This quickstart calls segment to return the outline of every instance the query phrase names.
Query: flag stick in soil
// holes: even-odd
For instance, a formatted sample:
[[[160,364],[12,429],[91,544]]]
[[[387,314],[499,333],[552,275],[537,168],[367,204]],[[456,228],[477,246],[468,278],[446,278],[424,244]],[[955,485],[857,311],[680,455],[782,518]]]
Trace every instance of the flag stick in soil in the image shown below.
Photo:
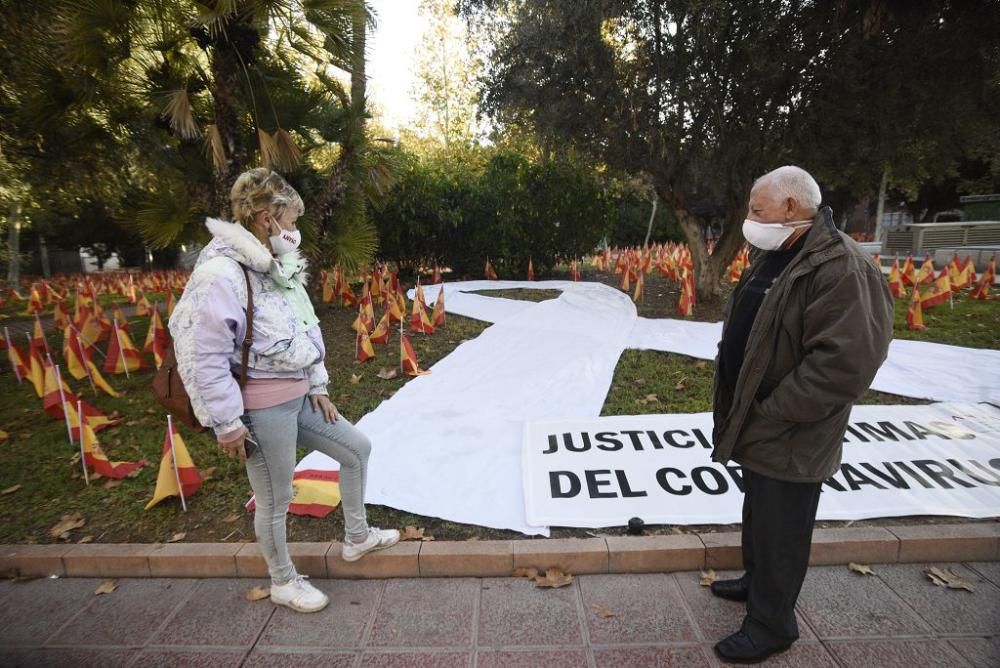
[[[19,384],[23,382],[18,366],[15,362],[13,356],[14,355],[13,344],[11,340],[8,327],[4,326],[4,338],[9,343],[8,348],[8,360],[14,372]]]
[[[78,419],[80,420],[79,442],[80,448],[81,464],[86,484],[89,486],[89,476],[85,459],[84,432],[82,404],[82,400],[78,399],[77,404]]]
[[[172,421],[172,417],[169,413],[167,416],[168,428],[168,436],[170,443],[170,447],[171,455],[175,477],[178,489],[178,493],[181,499],[183,511],[186,512],[186,502],[182,485],[180,480],[176,456],[174,446]]]
[[[64,420],[66,424],[68,438],[71,446],[73,445],[69,415],[66,409],[66,401],[60,370],[58,365],[53,365],[55,371],[57,383],[60,395],[61,404],[64,415]],[[77,417],[80,424],[81,435],[82,434],[83,424],[83,415],[81,411]]]

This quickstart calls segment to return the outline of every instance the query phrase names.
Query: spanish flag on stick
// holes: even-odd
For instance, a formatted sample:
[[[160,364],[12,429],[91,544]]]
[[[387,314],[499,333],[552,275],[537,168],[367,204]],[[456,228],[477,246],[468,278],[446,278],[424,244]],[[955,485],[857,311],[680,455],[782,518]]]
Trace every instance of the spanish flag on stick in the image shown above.
[[[387,310],[383,315],[369,337],[370,342],[384,345],[388,343],[391,332],[391,325],[389,313]]]
[[[527,272],[527,281],[535,281],[535,274],[533,266],[533,259],[529,256],[529,260]]]
[[[160,315],[158,309],[153,308],[152,314],[142,352],[147,353],[154,353],[157,341],[162,351],[169,342],[169,335]]]
[[[412,345],[406,335],[401,333],[401,367],[404,373],[411,376],[427,375],[431,371],[420,369],[418,360]]]
[[[89,485],[88,467],[98,474],[107,478],[120,479],[128,477],[132,475],[144,466],[146,462],[142,460],[135,462],[110,461],[104,452],[99,443],[94,431],[85,419],[80,441],[81,457],[85,479]]]
[[[643,296],[644,282],[644,274],[640,273],[636,282],[634,295],[633,296],[633,300],[636,304],[641,300]]]
[[[144,293],[141,292],[138,300],[136,304],[136,317],[145,317],[150,316],[153,308]]]
[[[54,326],[59,330],[65,329],[69,323],[69,314],[63,302],[61,301],[57,301],[53,309],[53,318]]]
[[[8,328],[5,325],[4,330],[5,347],[7,351],[9,362],[20,384],[29,373],[29,369],[26,356],[17,347],[13,340],[11,340]]]
[[[693,307],[695,303],[695,295],[692,275],[686,270],[682,270],[681,291],[677,307],[677,314],[683,317],[689,317],[693,315]]]
[[[914,285],[906,317],[907,327],[912,330],[921,330],[926,329],[922,315],[921,298],[918,287]]]
[[[484,270],[485,278],[489,280],[498,280],[498,277],[495,271],[489,258],[487,258]]]
[[[941,272],[937,279],[931,284],[925,293],[920,297],[920,303],[921,309],[931,308],[946,302],[950,302],[952,298],[952,290],[949,276],[945,267]]]
[[[441,284],[433,309],[431,320],[433,327],[438,328],[442,327],[446,322],[445,299],[445,294],[444,285]]]
[[[144,508],[147,510],[169,496],[180,496],[183,511],[187,510],[186,500],[192,496],[200,487],[202,480],[180,435],[172,423],[172,417],[167,415],[167,428],[157,481],[153,497]]]
[[[426,305],[424,299],[422,286],[418,284],[415,291],[412,310],[410,319],[410,323],[413,330],[425,334],[434,334],[434,326],[427,314]]]
[[[369,361],[375,357],[375,352],[367,332],[363,329],[357,330],[356,339],[356,360],[363,363]]]
[[[30,345],[31,349],[43,357],[47,355],[51,355],[51,351],[48,345],[40,319],[36,312]]]
[[[906,291],[903,282],[899,266],[898,258],[893,260],[893,263],[889,275],[888,281],[891,294],[898,299],[906,296]]]
[[[131,371],[137,371],[148,367],[146,362],[127,334],[119,329],[117,323],[113,323],[113,333],[107,351],[103,368],[104,372],[119,374],[124,373],[128,376]]]

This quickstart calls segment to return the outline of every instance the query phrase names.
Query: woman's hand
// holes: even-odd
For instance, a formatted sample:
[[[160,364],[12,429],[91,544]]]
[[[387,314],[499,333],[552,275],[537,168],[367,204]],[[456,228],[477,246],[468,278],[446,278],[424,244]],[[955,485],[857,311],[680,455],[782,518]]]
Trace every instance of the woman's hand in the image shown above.
[[[237,437],[234,439],[219,443],[220,447],[224,450],[229,457],[238,456],[242,462],[246,460],[245,441],[249,435],[249,431],[244,427]]]
[[[313,412],[320,408],[325,421],[332,424],[337,421],[339,415],[335,406],[326,395],[310,395],[309,399],[311,403]]]

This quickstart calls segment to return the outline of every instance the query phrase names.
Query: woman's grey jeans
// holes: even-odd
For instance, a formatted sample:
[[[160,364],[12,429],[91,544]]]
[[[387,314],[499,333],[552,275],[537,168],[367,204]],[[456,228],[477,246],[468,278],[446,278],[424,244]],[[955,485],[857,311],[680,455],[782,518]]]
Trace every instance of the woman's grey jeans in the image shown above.
[[[296,459],[296,446],[324,453],[340,463],[339,483],[343,510],[346,538],[354,542],[364,541],[368,534],[364,500],[368,461],[371,448],[370,440],[341,415],[333,424],[325,422],[322,411],[313,409],[308,397],[303,397],[270,408],[247,411],[245,418],[253,439],[258,445],[245,464],[255,499],[256,508],[254,521],[255,531],[260,548],[266,560],[273,584],[282,585],[292,580],[296,574],[286,543],[286,515],[293,495],[292,480]]]

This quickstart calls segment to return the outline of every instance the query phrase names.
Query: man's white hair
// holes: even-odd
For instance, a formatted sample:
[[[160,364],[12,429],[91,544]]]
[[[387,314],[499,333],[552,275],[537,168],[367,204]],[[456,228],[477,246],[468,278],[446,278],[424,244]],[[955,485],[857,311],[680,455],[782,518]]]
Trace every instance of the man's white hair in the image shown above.
[[[803,208],[814,212],[818,211],[821,201],[821,191],[815,179],[805,170],[797,166],[787,165],[778,168],[762,176],[755,181],[752,190],[764,185],[771,185],[780,199],[792,198]]]

